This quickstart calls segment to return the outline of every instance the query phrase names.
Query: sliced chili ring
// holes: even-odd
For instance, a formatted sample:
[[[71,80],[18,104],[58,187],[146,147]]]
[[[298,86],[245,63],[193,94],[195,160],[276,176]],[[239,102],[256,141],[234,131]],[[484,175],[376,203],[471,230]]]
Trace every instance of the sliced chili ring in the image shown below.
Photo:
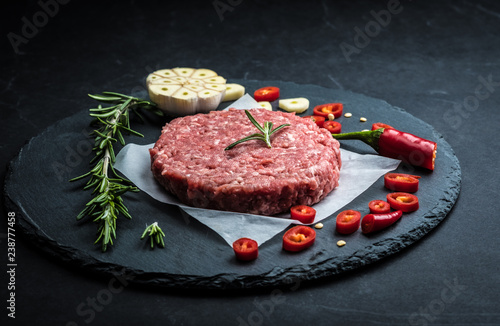
[[[386,173],[384,176],[384,183],[385,187],[393,191],[404,192],[414,192],[418,191],[419,186],[419,182],[420,176],[413,175],[400,173]]]
[[[372,125],[372,129],[370,130],[374,130],[382,128],[389,129],[394,129],[393,127],[389,125],[384,123],[379,122],[377,123],[373,123]]]
[[[395,192],[387,195],[387,200],[391,207],[396,210],[400,210],[403,212],[412,212],[418,210],[419,206],[419,202],[418,197],[412,194],[404,192]]]
[[[324,121],[323,128],[327,129],[330,133],[334,134],[338,134],[342,132],[341,131],[342,126],[339,122],[330,120]]]
[[[310,119],[318,125],[318,127],[323,127],[323,123],[324,123],[326,118],[322,116],[318,116],[312,115],[314,116],[307,116],[303,117],[306,118]]]
[[[296,251],[301,251],[313,245],[316,237],[316,232],[311,227],[300,225],[293,227],[286,232],[283,236],[283,249],[287,251],[298,252]]]
[[[290,210],[291,214],[291,218],[299,221],[305,224],[309,224],[313,223],[316,215],[316,210],[313,208],[309,206],[303,205],[296,205],[298,206],[293,206]]]
[[[343,104],[341,103],[327,103],[329,104],[324,104],[314,107],[313,111],[314,115],[328,117],[329,114],[333,114],[335,118],[339,118],[342,114],[343,110]]]
[[[266,87],[264,87],[259,89],[254,92],[254,98],[257,102],[264,101],[272,102],[278,99],[280,95],[280,91],[278,87],[270,86]]]
[[[368,206],[369,206],[370,213],[374,214],[378,214],[389,213],[391,208],[391,207],[388,202],[381,200],[374,200],[370,201]]]
[[[258,245],[256,241],[248,238],[240,238],[233,243],[233,249],[238,260],[246,261],[255,260],[258,256]]]
[[[350,234],[358,230],[360,224],[361,214],[359,211],[351,210],[345,210],[338,214],[336,220],[336,229],[338,233],[345,234]]]
[[[369,214],[363,217],[361,224],[362,233],[366,234],[378,231],[387,227],[393,224],[402,217],[402,210],[398,210],[390,213],[380,214]]]

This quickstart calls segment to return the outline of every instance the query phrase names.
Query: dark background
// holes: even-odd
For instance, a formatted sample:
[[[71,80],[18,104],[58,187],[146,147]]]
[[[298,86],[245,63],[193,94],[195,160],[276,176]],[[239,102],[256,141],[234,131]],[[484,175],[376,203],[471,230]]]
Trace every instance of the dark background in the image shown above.
[[[217,292],[143,288],[129,284],[123,287],[112,279],[79,271],[42,253],[20,233],[16,233],[16,320],[7,319],[7,308],[0,309],[1,319],[13,324],[74,325],[154,324],[173,325],[279,325],[283,324],[362,325],[500,325],[499,223],[499,143],[495,137],[499,131],[500,79],[500,4],[494,1],[402,1],[389,12],[388,6],[396,1],[276,1],[228,0],[199,2],[135,1],[70,1],[64,4],[43,0],[39,2],[19,1],[1,9],[2,44],[0,67],[1,146],[0,179],[4,180],[8,163],[26,142],[52,124],[92,105],[86,94],[109,90],[131,93],[144,89],[147,74],[156,69],[180,66],[211,68],[228,79],[282,80],[348,90],[384,100],[431,124],[452,146],[460,160],[463,178],[461,194],[453,210],[439,226],[421,240],[399,253],[369,266],[329,279],[253,291]],[[3,266],[7,263],[7,224],[0,223],[0,244]],[[115,292],[104,306],[98,303],[92,310],[87,304],[108,290],[111,283]],[[8,278],[6,272],[0,272],[1,301],[6,303]],[[2,204],[2,216],[7,217],[7,212]],[[38,26],[26,27],[34,21]]]

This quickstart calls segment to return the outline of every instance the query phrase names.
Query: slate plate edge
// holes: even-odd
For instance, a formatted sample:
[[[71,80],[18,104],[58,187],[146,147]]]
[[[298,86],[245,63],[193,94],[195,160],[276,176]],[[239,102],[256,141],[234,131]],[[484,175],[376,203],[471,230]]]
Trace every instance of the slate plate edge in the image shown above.
[[[383,240],[394,242],[388,247],[381,243],[374,243],[372,247],[356,252],[349,258],[344,257],[340,262],[334,257],[322,261],[314,268],[305,269],[303,265],[286,269],[277,267],[265,274],[238,276],[232,273],[217,274],[210,277],[200,277],[196,275],[182,275],[162,273],[145,273],[141,270],[126,268],[116,264],[104,263],[90,256],[68,247],[59,245],[59,243],[45,234],[32,219],[27,217],[22,207],[14,203],[8,193],[8,186],[16,164],[21,159],[23,151],[29,147],[33,139],[57,127],[74,116],[70,116],[59,121],[48,127],[38,135],[30,139],[21,149],[18,154],[9,164],[4,185],[5,204],[8,211],[16,211],[17,219],[16,224],[31,241],[38,245],[38,248],[49,255],[72,265],[79,266],[87,270],[112,276],[119,272],[124,275],[134,275],[131,281],[135,283],[165,287],[172,287],[216,289],[248,289],[282,285],[297,281],[297,273],[303,274],[300,280],[308,281],[343,273],[377,261],[401,250],[421,238],[430,231],[446,217],[446,212],[450,211],[459,195],[461,183],[461,170],[459,162],[450,145],[445,141],[444,137],[425,121],[418,119],[432,130],[438,144],[442,146],[446,146],[451,154],[452,163],[457,167],[455,171],[456,181],[444,198],[440,200],[443,204],[436,207],[423,217],[429,220],[402,236]],[[404,109],[394,106],[383,100],[375,99],[387,104],[393,109],[409,115]],[[373,100],[374,98],[347,90],[339,90],[355,96],[361,96]],[[385,247],[387,249],[371,251],[373,246]],[[362,259],[358,258],[369,251],[373,253]],[[281,81],[282,84],[297,84],[299,83]],[[247,82],[259,82],[254,80],[247,80]],[[314,85],[313,86],[327,88],[322,86]],[[151,282],[152,277],[155,281]]]

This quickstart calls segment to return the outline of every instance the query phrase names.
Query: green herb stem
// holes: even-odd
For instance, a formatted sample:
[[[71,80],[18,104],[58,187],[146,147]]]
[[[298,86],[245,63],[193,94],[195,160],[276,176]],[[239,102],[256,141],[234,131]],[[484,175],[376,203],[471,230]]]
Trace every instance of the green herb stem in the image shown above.
[[[96,108],[90,109],[90,116],[96,118],[95,123],[99,127],[92,132],[95,137],[95,145],[93,149],[95,156],[91,161],[95,166],[88,172],[69,181],[75,181],[85,178],[90,177],[83,190],[92,189],[93,198],[87,203],[85,207],[77,216],[77,221],[89,215],[98,225],[98,236],[95,244],[101,242],[101,247],[103,252],[107,250],[108,245],[113,245],[113,239],[116,239],[116,220],[120,213],[130,220],[131,216],[123,202],[122,195],[127,192],[136,192],[140,191],[129,180],[119,176],[113,167],[115,160],[114,144],[118,141],[121,145],[125,145],[123,132],[142,137],[144,136],[130,128],[130,111],[136,111],[140,109],[145,109],[162,116],[161,112],[152,102],[118,93],[106,92],[101,94],[88,96],[101,102],[115,104],[107,107],[100,105]]]
[[[148,236],[150,240],[151,250],[152,248],[153,250],[154,246],[155,241],[158,246],[165,247],[164,239],[165,235],[161,228],[159,226],[157,222],[154,222],[154,223],[146,227],[146,228],[141,237],[141,240]]]
[[[248,110],[245,110],[246,115],[252,123],[261,133],[255,133],[239,140],[231,144],[224,149],[229,150],[239,144],[246,141],[253,140],[260,140],[265,142],[267,147],[271,149],[271,135],[281,129],[285,127],[290,126],[290,124],[283,124],[273,129],[273,122],[264,122],[264,125],[262,126],[258,123]]]
[[[360,140],[364,142],[373,148],[377,151],[380,149],[378,145],[380,136],[383,132],[385,128],[379,128],[379,129],[368,131],[351,132],[347,133],[336,134],[332,134],[332,137],[338,140]]]

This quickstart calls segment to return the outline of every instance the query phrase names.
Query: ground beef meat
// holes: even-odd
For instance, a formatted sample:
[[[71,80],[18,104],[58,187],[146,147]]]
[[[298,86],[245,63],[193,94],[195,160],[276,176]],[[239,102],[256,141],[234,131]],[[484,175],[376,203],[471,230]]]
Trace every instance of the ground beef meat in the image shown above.
[[[196,207],[265,215],[272,215],[288,210],[294,205],[313,205],[321,200],[338,185],[339,173],[341,161],[338,141],[332,138],[329,132],[317,126],[312,120],[303,118],[291,113],[255,109],[250,112],[261,125],[266,121],[273,122],[275,127],[285,123],[291,124],[271,136],[272,148],[268,148],[263,141],[253,140],[242,143],[227,151],[224,150],[229,144],[258,131],[242,110],[217,111],[174,119],[163,128],[159,139],[150,151],[152,163],[152,171],[156,180],[185,204]]]

